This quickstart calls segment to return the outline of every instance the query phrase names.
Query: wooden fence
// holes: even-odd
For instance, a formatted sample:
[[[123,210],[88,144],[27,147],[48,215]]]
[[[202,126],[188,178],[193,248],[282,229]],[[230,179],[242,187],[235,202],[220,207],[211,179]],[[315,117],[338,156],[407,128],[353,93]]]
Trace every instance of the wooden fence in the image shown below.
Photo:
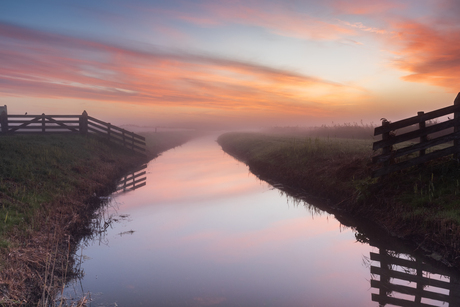
[[[382,149],[382,153],[372,158],[373,164],[382,163],[383,167],[373,172],[373,177],[381,176],[413,166],[421,164],[434,159],[453,154],[456,156],[460,151],[460,92],[454,101],[454,105],[426,113],[422,112],[418,112],[417,116],[408,118],[395,122],[390,122],[383,118],[382,126],[375,128],[374,136],[382,135],[382,140],[373,143],[373,149],[376,150]],[[425,122],[452,114],[450,118],[446,121],[427,126]],[[453,141],[452,145],[443,149],[427,153],[426,150],[438,145],[447,143]],[[420,141],[418,143],[403,147],[398,149],[394,149],[394,145],[416,139]],[[397,135],[393,131],[409,127],[416,124],[416,130]],[[404,156],[408,157],[405,161],[396,163],[395,159]],[[429,135],[434,133],[445,132],[441,136],[430,138]],[[418,152],[418,156],[413,157],[408,156]]]
[[[114,192],[125,192],[135,190],[146,185],[146,177],[138,178],[145,175],[146,175],[146,173],[145,169],[147,168],[147,164],[145,164],[140,167],[134,170],[130,173],[126,175],[121,179],[117,185],[116,191]]]
[[[460,306],[460,284],[457,275],[445,269],[435,267],[418,259],[415,259],[406,254],[380,247],[378,253],[370,252],[370,259],[374,265],[370,266],[371,276],[371,287],[379,290],[379,293],[371,293],[372,301],[378,302],[381,307],[389,304],[393,306],[429,307],[442,306]]]
[[[0,113],[1,135],[14,134],[51,133],[79,133],[84,135],[91,133],[99,135],[110,141],[124,146],[133,150],[145,152],[145,138],[142,136],[110,124],[90,116],[85,111],[80,115],[14,115],[10,115],[5,112]]]

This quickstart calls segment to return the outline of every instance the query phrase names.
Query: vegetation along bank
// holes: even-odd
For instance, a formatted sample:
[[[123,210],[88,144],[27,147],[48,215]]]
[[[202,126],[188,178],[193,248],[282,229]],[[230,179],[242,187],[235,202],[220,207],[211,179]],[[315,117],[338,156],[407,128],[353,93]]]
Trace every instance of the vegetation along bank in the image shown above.
[[[160,132],[156,133],[144,133],[147,145],[147,155],[140,154],[91,135],[86,136],[76,135],[17,135],[0,137],[0,305],[23,306],[46,306],[53,305],[53,300],[69,279],[78,274],[72,270],[75,261],[74,253],[81,238],[91,233],[91,223],[96,211],[101,204],[99,197],[110,194],[115,187],[117,179],[128,171],[158,156],[161,152],[184,143],[193,137],[193,133],[179,132]]]
[[[217,141],[227,153],[246,163],[254,174],[271,183],[278,183],[298,192],[319,198],[319,203],[325,204],[336,212],[343,212],[351,216],[374,223],[393,236],[403,239],[427,256],[443,262],[450,266],[460,268],[460,208],[458,199],[460,195],[460,166],[457,160],[448,157],[427,163],[421,167],[415,167],[380,178],[371,178],[372,167],[371,160],[373,154],[371,138],[364,139],[313,137],[308,133],[294,133],[289,134],[237,133],[227,133],[220,136]]]

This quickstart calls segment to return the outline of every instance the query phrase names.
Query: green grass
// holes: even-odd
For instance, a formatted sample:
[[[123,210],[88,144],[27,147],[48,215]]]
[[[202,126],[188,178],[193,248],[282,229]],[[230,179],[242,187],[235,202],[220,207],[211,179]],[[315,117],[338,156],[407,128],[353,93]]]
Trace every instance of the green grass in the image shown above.
[[[37,210],[44,210],[43,204],[70,197],[75,197],[79,194],[89,196],[103,188],[101,183],[108,166],[115,164],[120,164],[119,171],[124,167],[128,167],[129,161],[139,161],[148,159],[129,150],[95,137],[86,137],[78,135],[15,135],[0,137],[0,248],[8,245],[8,233],[14,230],[25,231],[33,231],[38,224],[36,220]],[[191,134],[171,132],[146,133],[147,148],[152,158],[167,149],[178,146],[191,138]]]
[[[92,137],[85,137],[78,135],[39,135],[29,136],[20,135],[0,137],[0,238],[14,228],[21,230],[34,229],[35,225],[34,221],[36,210],[40,209],[41,204],[51,202],[57,198],[73,196],[80,191],[84,191],[87,187],[85,183],[91,170],[96,169],[100,160],[116,160],[122,156],[127,158],[129,154],[126,150],[119,148]],[[84,192],[95,193],[96,184],[92,189]]]

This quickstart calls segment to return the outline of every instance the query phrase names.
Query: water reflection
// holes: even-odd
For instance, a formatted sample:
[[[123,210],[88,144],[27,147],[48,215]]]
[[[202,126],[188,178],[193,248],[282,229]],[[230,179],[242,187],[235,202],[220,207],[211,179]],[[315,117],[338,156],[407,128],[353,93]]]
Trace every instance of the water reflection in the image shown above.
[[[353,228],[344,217],[323,211],[314,206],[301,193],[294,198],[258,179],[249,172],[246,166],[225,154],[212,139],[200,139],[168,152],[148,164],[146,171],[149,183],[145,188],[117,195],[111,205],[101,212],[94,237],[82,244],[83,266],[85,276],[78,287],[90,292],[94,306],[139,306],[143,305],[168,306],[342,306],[366,307],[370,305],[369,266],[362,266],[362,257],[376,251],[375,247],[360,243]]]
[[[378,302],[381,307],[389,304],[393,306],[445,306],[460,306],[460,286],[458,274],[446,268],[436,267],[424,261],[420,258],[397,250],[392,249],[379,245],[377,253],[373,252],[370,253],[370,260],[372,264],[370,270],[372,276],[371,283],[371,287],[379,290],[379,293],[372,293],[372,301]]]
[[[135,190],[142,187],[146,185],[146,177],[138,178],[145,175],[146,175],[146,171],[143,171],[147,168],[147,164],[145,164],[133,170],[132,171],[121,178],[117,185],[115,192],[116,193],[131,191]]]

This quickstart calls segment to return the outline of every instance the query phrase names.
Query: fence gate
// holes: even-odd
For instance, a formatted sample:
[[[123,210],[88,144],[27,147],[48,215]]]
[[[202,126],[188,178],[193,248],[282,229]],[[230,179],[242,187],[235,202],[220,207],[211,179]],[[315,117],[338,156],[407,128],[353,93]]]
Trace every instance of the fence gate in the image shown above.
[[[373,172],[372,176],[377,177],[427,162],[431,160],[453,154],[456,156],[460,153],[460,92],[454,101],[454,105],[426,113],[422,112],[418,112],[417,116],[408,118],[395,122],[390,122],[383,118],[382,125],[375,128],[374,135],[382,135],[382,140],[373,143],[373,150],[381,150],[381,153],[372,159],[373,164],[382,164],[382,167]],[[452,146],[428,153],[426,151],[432,147],[452,142]],[[449,116],[447,121],[437,123],[427,126],[427,122],[443,116]],[[411,131],[398,135],[393,132],[399,129],[406,128],[411,126],[416,128]],[[418,141],[416,144],[405,145],[403,142]],[[397,162],[397,158],[405,157],[405,161]],[[397,149],[393,147],[398,144],[402,147]],[[439,134],[439,136],[429,137],[435,133]]]

